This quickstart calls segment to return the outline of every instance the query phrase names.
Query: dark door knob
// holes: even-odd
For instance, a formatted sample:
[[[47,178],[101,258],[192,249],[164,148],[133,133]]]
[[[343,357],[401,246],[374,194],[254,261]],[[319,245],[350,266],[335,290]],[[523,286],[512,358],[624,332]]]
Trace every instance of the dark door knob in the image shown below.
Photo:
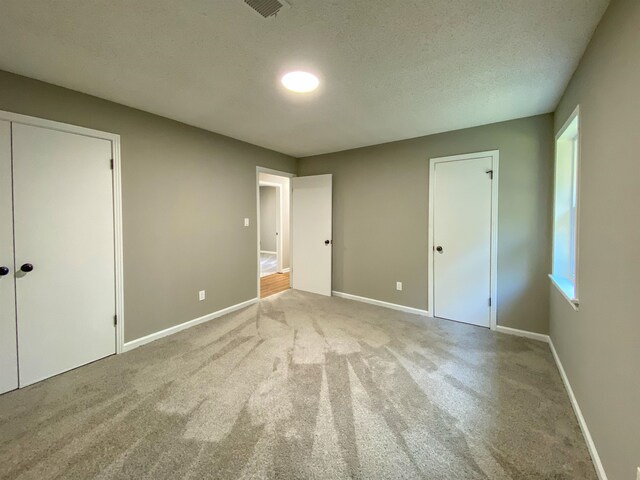
[[[32,264],[28,263],[26,263],[22,265],[20,269],[21,271],[27,273],[33,271],[34,268]]]
[[[0,266],[0,276],[4,276],[8,274],[10,270],[9,269],[8,267],[4,266]]]
[[[442,253],[443,251],[443,247],[441,246],[437,246],[436,249],[437,252]]]
[[[325,245],[329,245],[331,243],[330,240],[325,240]]]

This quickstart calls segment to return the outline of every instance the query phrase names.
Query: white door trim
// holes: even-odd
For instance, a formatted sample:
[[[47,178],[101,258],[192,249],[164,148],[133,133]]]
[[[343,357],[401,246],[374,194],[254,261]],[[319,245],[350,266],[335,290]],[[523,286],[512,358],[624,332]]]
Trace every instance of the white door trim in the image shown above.
[[[115,292],[117,321],[116,330],[116,353],[122,353],[124,349],[124,297],[123,274],[122,210],[121,181],[120,135],[35,117],[0,110],[0,120],[6,120],[14,123],[39,127],[91,137],[103,139],[110,141],[112,146],[113,166],[112,184],[113,188],[115,267]]]
[[[499,150],[443,157],[431,158],[429,166],[429,199],[428,222],[428,310],[434,316],[434,255],[433,250],[434,246],[433,235],[435,166],[437,163],[491,157],[493,174],[491,208],[491,263],[490,267],[491,277],[490,286],[491,296],[490,317],[491,321],[490,326],[491,330],[496,330],[497,324],[497,256],[498,234],[498,203],[499,169]]]
[[[277,244],[278,248],[277,257],[278,255],[278,270],[283,272],[282,253],[283,249],[282,222],[283,198],[282,185],[274,183],[264,182],[260,182],[260,173],[264,173],[284,177],[291,178],[296,177],[296,174],[272,169],[264,167],[256,166],[256,228],[257,236],[256,240],[257,256],[257,298],[260,299],[260,235],[260,193],[259,188],[261,184],[268,186],[276,186],[280,187],[280,206],[281,210],[279,230],[280,234]],[[292,244],[291,227],[289,230],[289,251],[291,256]],[[289,188],[289,201],[290,213],[292,203],[291,182]]]

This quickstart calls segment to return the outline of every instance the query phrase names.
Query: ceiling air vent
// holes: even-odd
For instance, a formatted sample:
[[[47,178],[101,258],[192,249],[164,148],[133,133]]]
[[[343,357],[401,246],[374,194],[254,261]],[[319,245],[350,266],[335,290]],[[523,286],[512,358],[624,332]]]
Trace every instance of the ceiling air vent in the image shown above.
[[[282,8],[288,8],[289,6],[286,1],[282,0],[244,0],[247,5],[248,5],[261,15],[262,17],[267,18],[277,15]]]

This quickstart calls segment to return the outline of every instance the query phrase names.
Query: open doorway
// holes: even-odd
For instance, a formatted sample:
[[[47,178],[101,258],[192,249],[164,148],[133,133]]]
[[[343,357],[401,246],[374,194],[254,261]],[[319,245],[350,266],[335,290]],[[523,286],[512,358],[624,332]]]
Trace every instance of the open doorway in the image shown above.
[[[263,277],[283,271],[280,266],[283,262],[280,242],[280,237],[282,209],[281,201],[282,195],[282,186],[278,184],[273,184],[265,182],[260,182],[259,186],[260,222],[260,276]]]
[[[290,288],[290,275],[291,265],[290,250],[290,174],[282,173],[259,168],[257,177],[258,239],[258,259],[259,297],[263,298],[281,292]]]

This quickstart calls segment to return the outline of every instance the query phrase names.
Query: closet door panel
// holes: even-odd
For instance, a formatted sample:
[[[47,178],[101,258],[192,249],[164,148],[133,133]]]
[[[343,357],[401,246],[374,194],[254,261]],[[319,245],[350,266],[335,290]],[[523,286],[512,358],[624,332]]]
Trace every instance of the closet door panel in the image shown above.
[[[113,195],[110,162],[112,151],[110,141],[66,132],[14,123],[12,128],[15,244],[16,282],[19,370],[20,386],[28,385],[51,376],[115,353],[115,273]]]
[[[9,121],[0,121],[0,393],[18,388],[17,346],[15,309],[13,231],[12,195],[11,148],[11,126]]]

